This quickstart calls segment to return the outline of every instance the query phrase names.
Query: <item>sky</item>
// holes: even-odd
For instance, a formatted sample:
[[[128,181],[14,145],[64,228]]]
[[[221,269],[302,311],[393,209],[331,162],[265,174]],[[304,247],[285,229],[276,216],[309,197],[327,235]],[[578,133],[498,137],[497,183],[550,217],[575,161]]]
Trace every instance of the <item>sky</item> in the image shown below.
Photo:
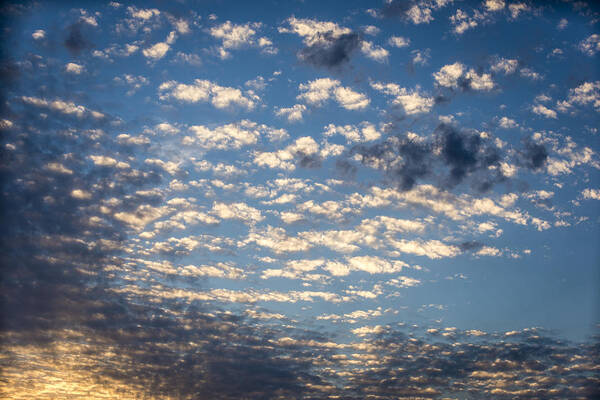
[[[594,2],[497,0],[253,1],[184,0],[132,2],[5,2],[0,8],[0,181],[2,189],[0,208],[0,397],[16,399],[416,399],[590,399],[599,397],[600,249],[600,9]]]

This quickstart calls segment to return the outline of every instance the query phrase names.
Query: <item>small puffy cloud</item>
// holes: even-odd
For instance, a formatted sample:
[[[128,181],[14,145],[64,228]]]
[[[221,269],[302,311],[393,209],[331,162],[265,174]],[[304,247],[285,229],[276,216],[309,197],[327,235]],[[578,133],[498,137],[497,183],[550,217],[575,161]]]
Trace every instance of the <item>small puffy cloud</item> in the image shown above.
[[[465,12],[460,9],[457,9],[456,14],[451,16],[450,19],[451,22],[454,27],[454,32],[459,35],[470,29],[474,28],[478,26],[478,22],[475,18],[471,17]]]
[[[543,105],[539,104],[532,106],[532,110],[535,114],[543,116],[547,118],[557,119],[557,114],[555,110],[550,109]]]
[[[418,65],[426,65],[430,57],[430,49],[426,49],[422,51],[420,50],[415,50],[411,51],[412,60],[413,64]]]
[[[578,47],[580,51],[589,56],[594,56],[600,49],[600,34],[593,34],[588,37],[579,43]]]
[[[558,23],[557,25],[557,29],[559,30],[563,30],[567,27],[569,23],[567,19],[566,18],[562,18]]]
[[[469,89],[481,91],[488,91],[494,89],[494,82],[493,82],[490,74],[484,73],[480,75],[476,73],[474,69],[467,70],[466,66],[459,62],[456,63],[445,65],[437,72],[433,74],[435,80],[439,86],[451,88],[460,88],[464,90]]]
[[[290,122],[302,121],[303,114],[307,109],[305,105],[301,104],[296,104],[291,107],[285,108],[276,108],[274,113],[278,116],[282,116],[286,118]]]
[[[537,72],[536,72],[529,68],[522,68],[519,73],[523,77],[528,78],[534,80],[539,80],[543,79],[543,76]]]
[[[377,36],[375,35],[379,34],[380,30],[378,27],[371,25],[369,25],[364,27],[363,26],[363,30],[364,34],[372,36]]]
[[[311,19],[298,19],[294,17],[291,17],[286,20],[288,27],[283,26],[278,29],[280,33],[294,33],[302,37],[304,42],[308,46],[312,46],[316,44],[325,44],[328,40],[327,35],[330,35],[330,39],[336,39],[344,35],[352,33],[352,30],[348,28],[339,26],[339,25],[333,22],[323,21],[319,21]]]
[[[385,84],[377,82],[372,82],[371,85],[372,88],[388,95],[394,96],[393,104],[401,105],[407,115],[411,115],[429,112],[435,103],[434,97],[428,97],[421,94],[418,87],[415,89],[410,91],[393,83],[389,83]]]
[[[173,81],[169,81],[165,82],[159,86],[159,98],[162,100],[173,98],[180,101],[189,103],[206,102],[210,102],[215,108],[228,108],[232,106],[237,106],[251,110],[255,107],[258,96],[251,93],[244,94],[240,89],[229,87],[224,87],[207,80],[196,79],[193,84],[189,85]]]
[[[389,38],[388,43],[389,45],[394,47],[401,48],[406,47],[410,45],[410,39],[404,37],[398,36],[393,36]]]
[[[164,57],[169,50],[171,44],[173,44],[176,38],[176,34],[173,30],[168,36],[165,42],[160,42],[153,45],[148,48],[144,49],[142,52],[145,57],[150,59],[156,61]]]
[[[322,78],[303,84],[298,85],[301,92],[297,97],[298,100],[302,100],[311,105],[320,106],[330,99],[333,99],[344,108],[350,110],[356,110],[365,108],[369,105],[370,99],[362,93],[356,92],[349,88],[341,86],[341,82],[330,78]]]
[[[561,103],[563,110],[572,107],[573,104],[584,105],[591,104],[598,110],[600,110],[600,81],[596,81],[594,82],[585,82],[575,88],[569,90],[569,94],[566,102]]]
[[[268,53],[273,54],[278,52],[273,46],[272,41],[265,37],[256,38],[257,30],[262,27],[262,23],[257,23],[235,24],[230,21],[225,21],[227,22],[211,28],[209,32],[215,38],[221,40],[221,45],[218,50],[219,55],[223,60],[231,56],[229,50],[238,49],[245,47],[256,46],[260,47]]]
[[[189,129],[195,136],[188,136],[183,140],[189,144],[194,143],[206,149],[218,149],[222,150],[235,149],[239,149],[244,146],[256,144],[261,137],[267,137],[270,141],[285,139],[288,135],[284,129],[278,129],[270,127],[266,125],[247,120],[242,120],[238,122],[210,128],[204,125],[198,125],[190,126]]]
[[[419,240],[404,240],[406,239],[398,240],[390,239],[388,243],[403,253],[425,256],[431,259],[439,259],[445,257],[454,257],[461,253],[459,246],[447,245],[440,241],[436,240],[425,241]]]
[[[524,13],[529,11],[532,9],[525,3],[512,3],[508,6],[511,16],[512,20],[518,18],[521,13]]]
[[[483,4],[486,9],[491,12],[499,11],[504,9],[506,4],[505,4],[504,0],[486,0]]]
[[[259,152],[255,153],[253,162],[258,166],[278,169],[282,169],[290,171],[295,170],[295,165],[294,161],[305,158],[309,159],[318,155],[319,149],[319,145],[312,137],[306,136],[298,139],[292,144],[281,150],[274,152]]]
[[[125,74],[120,77],[116,77],[113,79],[115,82],[129,86],[130,88],[126,94],[131,95],[136,91],[142,87],[149,84],[149,79],[141,75],[137,76],[129,74]]]
[[[600,189],[593,189],[587,188],[582,191],[582,195],[584,199],[589,199],[600,200]]]
[[[406,11],[406,17],[413,23],[417,25],[420,24],[428,23],[434,20],[431,9],[427,7],[424,7],[418,4],[414,4],[413,6]]]
[[[228,204],[214,201],[211,213],[222,219],[235,219],[240,220],[246,223],[253,224],[261,221],[265,218],[258,209],[252,207],[244,203],[232,203]]]
[[[37,30],[32,33],[32,38],[35,40],[42,40],[46,37],[46,33],[44,30],[40,29]]]
[[[389,55],[389,51],[379,46],[374,45],[372,42],[366,41],[362,41],[360,47],[361,51],[365,56],[374,60],[381,63],[387,61]]]
[[[73,115],[81,118],[89,115],[97,119],[104,118],[105,115],[97,111],[91,110],[81,105],[77,105],[72,102],[65,101],[58,99],[51,101],[44,99],[35,97],[23,96],[20,98],[24,103],[39,107],[47,108],[67,115]]]
[[[381,137],[381,133],[376,128],[373,124],[366,121],[364,121],[358,125],[351,125],[337,126],[333,124],[326,125],[323,135],[328,137],[337,134],[344,136],[348,142],[365,142],[379,139]]]
[[[519,126],[517,122],[516,124],[516,121],[511,119],[507,117],[502,117],[498,122],[499,126],[505,129],[511,129],[515,128]]]
[[[81,74],[84,70],[85,69],[83,65],[81,65],[74,63],[70,62],[65,65],[65,70],[68,74],[69,73],[77,75]]]
[[[75,189],[71,191],[71,196],[76,199],[83,200],[91,199],[92,195],[90,192],[82,189]]]
[[[518,60],[513,59],[499,58],[491,67],[492,72],[501,72],[506,75],[514,73],[516,71],[518,64]]]

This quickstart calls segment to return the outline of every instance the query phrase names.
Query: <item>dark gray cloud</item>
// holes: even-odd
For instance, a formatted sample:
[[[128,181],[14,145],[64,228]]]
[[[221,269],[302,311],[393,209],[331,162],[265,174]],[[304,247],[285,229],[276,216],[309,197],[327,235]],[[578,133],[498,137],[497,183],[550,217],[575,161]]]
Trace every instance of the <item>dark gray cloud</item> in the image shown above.
[[[445,188],[452,188],[466,181],[479,191],[489,190],[494,184],[506,179],[497,168],[490,170],[490,166],[497,167],[501,159],[499,151],[491,140],[483,138],[476,132],[463,131],[453,126],[441,123],[435,130],[430,138],[412,138],[400,135],[388,137],[385,141],[372,145],[362,145],[356,146],[350,151],[350,155],[359,154],[362,158],[362,164],[375,166],[384,171],[387,180],[402,190],[409,190],[419,181],[431,179],[438,185]]]
[[[543,167],[546,163],[548,157],[548,153],[546,148],[544,144],[534,142],[531,138],[527,138],[523,140],[523,149],[519,153],[520,156],[519,159],[522,165],[533,170],[537,170]]]
[[[443,189],[452,189],[465,183],[478,192],[482,193],[489,190],[499,183],[508,182],[509,178],[503,175],[500,163],[509,155],[498,147],[490,137],[482,136],[479,132],[465,130],[452,125],[441,123],[430,136],[418,138],[400,134],[388,136],[384,141],[370,145],[356,145],[335,164],[339,172],[346,175],[356,173],[356,163],[351,159],[356,155],[361,155],[361,164],[377,168],[384,173],[385,182],[402,190],[410,190],[417,182],[431,183]],[[514,162],[532,170],[537,170],[545,164],[548,154],[544,145],[525,139],[521,149],[517,150]]]
[[[64,41],[64,45],[71,53],[75,55],[79,55],[83,51],[87,49],[93,48],[93,44],[88,38],[88,34],[86,31],[85,24],[78,22],[71,25],[67,28],[67,35]]]
[[[333,32],[318,33],[319,40],[315,43],[300,50],[297,56],[303,61],[316,67],[337,68],[349,61],[352,54],[358,47],[361,40],[359,34],[353,32],[336,37],[334,37]]]

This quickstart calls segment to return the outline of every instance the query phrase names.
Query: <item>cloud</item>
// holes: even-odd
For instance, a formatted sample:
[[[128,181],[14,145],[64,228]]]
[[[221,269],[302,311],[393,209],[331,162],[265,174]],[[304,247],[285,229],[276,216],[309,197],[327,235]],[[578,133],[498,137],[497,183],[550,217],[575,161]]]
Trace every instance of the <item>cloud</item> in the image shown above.
[[[389,51],[379,46],[374,45],[372,42],[366,41],[361,41],[361,52],[366,56],[378,62],[382,63],[387,61],[389,55]]]
[[[171,45],[175,42],[176,38],[176,31],[171,31],[164,42],[160,42],[153,45],[143,50],[142,52],[145,57],[150,59],[156,61],[164,57],[169,50]]]
[[[258,166],[291,171],[295,170],[297,162],[301,167],[315,167],[320,165],[321,159],[319,152],[319,145],[312,137],[307,136],[299,138],[292,144],[281,150],[274,152],[255,152],[253,162]]]
[[[513,59],[499,58],[491,67],[492,72],[501,72],[507,75],[512,74],[516,71],[518,64],[518,60]]]
[[[101,119],[105,117],[103,113],[93,110],[91,110],[81,105],[78,105],[72,102],[59,99],[51,100],[51,101],[41,98],[26,96],[22,96],[21,99],[24,103],[38,107],[45,108],[67,115],[73,115],[79,118],[90,116],[95,119]]]
[[[287,108],[281,107],[283,108],[276,108],[275,113],[278,116],[282,116],[286,117],[289,122],[294,122],[303,120],[303,114],[307,109],[305,105],[301,104],[296,104],[291,107]]]
[[[506,5],[504,1],[505,0],[485,0],[484,5],[487,10],[488,11],[493,12],[500,11],[504,9]]]
[[[321,106],[330,99],[333,99],[344,108],[348,110],[357,110],[366,108],[370,104],[370,99],[364,94],[355,91],[350,88],[342,86],[340,81],[329,78],[321,78],[298,85],[301,92],[297,97],[298,100],[302,100],[311,105],[317,106]]]
[[[326,125],[323,135],[329,137],[338,134],[343,136],[346,138],[348,143],[357,142],[365,142],[379,139],[382,133],[378,131],[374,125],[364,120],[359,126],[353,125],[349,125],[337,126],[333,124]]]
[[[37,30],[32,33],[32,38],[35,40],[41,40],[45,39],[46,35],[46,33],[44,30],[40,29]]]
[[[453,2],[450,0],[442,0],[426,1],[428,0],[414,1],[386,0],[384,5],[381,9],[374,13],[375,16],[381,16],[385,18],[400,18],[417,25],[422,24],[427,24],[435,19],[431,13]]]
[[[600,34],[593,34],[588,37],[580,42],[578,46],[579,50],[590,57],[595,55],[600,49]]]
[[[404,37],[398,36],[393,36],[389,38],[388,42],[391,46],[399,48],[408,47],[410,44],[410,39]]]
[[[92,48],[93,44],[87,39],[86,34],[83,29],[84,24],[79,22],[74,24],[73,24],[68,27],[68,33],[66,38],[64,41],[65,46],[69,52],[75,55],[79,55],[83,51]]]
[[[545,165],[548,158],[548,153],[546,147],[541,143],[537,143],[530,138],[523,139],[524,149],[520,153],[520,160],[523,165],[533,170],[537,170],[541,168]]]
[[[502,181],[504,177],[498,169],[501,158],[495,145],[487,138],[477,133],[470,133],[445,124],[440,124],[436,129],[432,140],[424,140],[414,135],[396,136],[389,138],[385,141],[371,146],[361,145],[355,146],[349,154],[359,156],[360,163],[382,170],[391,182],[403,190],[409,190],[420,180],[435,177],[441,186],[453,188],[469,177],[472,185],[481,190],[486,191],[495,183]],[[441,165],[441,169],[435,167]]]
[[[587,188],[582,191],[582,195],[584,199],[591,199],[600,200],[600,189],[593,189]]]
[[[261,138],[265,137],[272,141],[278,141],[287,137],[288,135],[284,129],[278,129],[270,127],[266,125],[247,120],[241,120],[241,121],[212,128],[202,125],[193,125],[187,129],[195,135],[187,136],[183,139],[186,144],[195,144],[206,149],[217,149],[224,150],[239,149],[244,146],[255,145]]]
[[[81,74],[85,70],[84,66],[74,63],[70,63],[72,62],[65,64],[65,70],[68,74],[69,73],[77,75]]]
[[[539,104],[532,106],[531,111],[538,115],[540,115],[548,118],[557,119],[557,112],[545,106],[540,104]]]
[[[465,65],[457,61],[456,63],[443,66],[439,71],[433,74],[434,79],[439,86],[455,89],[459,88],[464,91],[468,90],[489,91],[494,88],[494,83],[490,74],[483,73],[480,75],[476,73],[474,69],[467,69]]]
[[[158,90],[160,99],[165,100],[173,98],[180,101],[188,103],[209,102],[215,107],[221,109],[236,106],[250,110],[254,109],[256,102],[260,99],[256,95],[249,93],[244,94],[240,89],[229,87],[224,87],[207,80],[195,79],[193,84],[185,84],[174,81],[168,81],[161,84]]]
[[[372,88],[381,92],[395,97],[391,104],[400,105],[404,111],[406,115],[413,115],[423,113],[428,113],[432,108],[435,102],[433,97],[427,97],[421,94],[419,87],[410,91],[405,88],[403,88],[396,84],[390,83],[385,84],[377,82],[371,82],[371,86]]]
[[[277,49],[273,47],[273,43],[268,38],[264,37],[256,38],[257,30],[262,27],[262,23],[257,23],[235,24],[230,21],[224,23],[213,27],[209,31],[212,37],[221,40],[221,45],[218,49],[218,54],[221,59],[228,59],[231,55],[229,51],[246,47],[258,47],[263,49],[263,52],[270,54],[277,54]]]

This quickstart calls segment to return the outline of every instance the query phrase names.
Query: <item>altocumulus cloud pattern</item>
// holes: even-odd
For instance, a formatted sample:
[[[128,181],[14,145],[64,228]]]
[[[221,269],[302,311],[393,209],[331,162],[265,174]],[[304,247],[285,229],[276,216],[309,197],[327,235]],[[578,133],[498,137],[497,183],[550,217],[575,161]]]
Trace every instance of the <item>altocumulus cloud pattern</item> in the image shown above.
[[[4,2],[1,6],[0,113],[0,398],[20,399],[600,399],[599,357],[600,213],[600,11],[596,2],[504,0],[249,1],[184,0],[176,2]]]

